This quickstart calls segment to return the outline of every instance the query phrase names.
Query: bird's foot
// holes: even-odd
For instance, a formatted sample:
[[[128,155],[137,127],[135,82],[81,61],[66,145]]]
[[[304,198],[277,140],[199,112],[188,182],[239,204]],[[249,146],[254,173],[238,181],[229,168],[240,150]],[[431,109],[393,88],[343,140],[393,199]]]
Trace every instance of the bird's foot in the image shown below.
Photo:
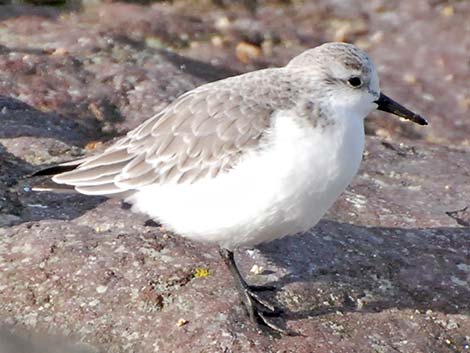
[[[258,294],[258,292],[275,290],[277,288],[270,286],[258,286],[248,285],[241,275],[236,265],[233,252],[222,247],[220,250],[220,255],[233,275],[238,292],[252,322],[256,324],[262,331],[269,329],[275,333],[287,335],[296,335],[296,333],[288,330],[280,326],[273,321],[272,317],[278,317],[281,315],[282,311]]]
[[[292,335],[292,332],[289,331],[275,323],[271,318],[280,316],[283,311],[275,306],[265,299],[258,295],[257,291],[263,291],[272,290],[272,287],[258,286],[247,286],[243,291],[244,298],[243,303],[252,322],[258,325],[262,330],[268,328],[278,333],[286,335]]]

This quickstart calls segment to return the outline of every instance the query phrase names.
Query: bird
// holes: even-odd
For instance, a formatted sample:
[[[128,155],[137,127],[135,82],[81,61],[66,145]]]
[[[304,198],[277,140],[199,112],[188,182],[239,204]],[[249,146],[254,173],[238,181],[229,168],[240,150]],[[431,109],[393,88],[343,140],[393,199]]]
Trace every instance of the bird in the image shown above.
[[[233,276],[236,288],[251,320],[261,328],[286,333],[285,329],[273,321],[272,316],[280,315],[280,310],[258,294],[274,288],[252,286],[245,281],[236,264],[234,250],[253,246],[289,235],[305,232],[313,227],[352,181],[360,166],[365,144],[364,120],[373,110],[382,110],[421,125],[429,124],[423,117],[409,110],[381,92],[378,74],[373,62],[365,51],[349,43],[330,42],[302,52],[282,67],[262,69],[202,85],[181,95],[159,112],[96,155],[42,169],[34,176],[47,176],[53,186],[33,188],[38,191],[56,191],[66,187],[82,194],[119,198],[132,205],[132,211],[144,213],[173,232],[194,241],[218,245],[221,256]]]

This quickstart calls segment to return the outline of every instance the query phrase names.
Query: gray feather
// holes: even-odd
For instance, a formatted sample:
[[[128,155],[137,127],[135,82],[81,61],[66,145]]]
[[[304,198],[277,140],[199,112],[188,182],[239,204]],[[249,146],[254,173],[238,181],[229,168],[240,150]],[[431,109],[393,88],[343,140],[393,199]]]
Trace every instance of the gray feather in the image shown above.
[[[272,114],[279,110],[292,109],[297,99],[292,98],[292,92],[301,92],[296,86],[286,90],[286,85],[302,86],[301,77],[292,80],[292,72],[282,68],[263,70],[204,85],[181,96],[161,112],[142,124],[99,155],[84,160],[75,170],[56,175],[53,180],[56,182],[75,186],[77,191],[88,194],[116,194],[128,190],[134,190],[150,184],[180,183],[194,183],[205,178],[212,178],[233,168],[248,151],[259,148],[264,132],[270,127]]]

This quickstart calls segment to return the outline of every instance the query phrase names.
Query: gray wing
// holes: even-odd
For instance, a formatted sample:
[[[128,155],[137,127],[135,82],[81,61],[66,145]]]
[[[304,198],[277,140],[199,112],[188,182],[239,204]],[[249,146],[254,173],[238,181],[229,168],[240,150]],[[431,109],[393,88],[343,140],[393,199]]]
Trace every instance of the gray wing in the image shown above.
[[[269,69],[231,78],[202,86],[181,96],[161,112],[130,132],[123,138],[99,155],[84,160],[75,170],[56,175],[52,178],[55,183],[73,185],[78,192],[89,194],[109,195],[129,190],[134,190],[150,184],[185,183],[193,183],[204,178],[212,178],[233,168],[244,153],[258,147],[264,131],[269,127],[272,113],[281,106],[292,101],[291,95],[282,96],[282,86],[266,81],[278,76],[272,73],[279,69]]]

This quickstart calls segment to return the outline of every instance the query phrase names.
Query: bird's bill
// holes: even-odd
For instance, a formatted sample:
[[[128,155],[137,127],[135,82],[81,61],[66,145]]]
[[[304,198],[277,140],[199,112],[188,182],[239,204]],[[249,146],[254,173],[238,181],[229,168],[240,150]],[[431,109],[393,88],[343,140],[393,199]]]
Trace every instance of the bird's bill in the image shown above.
[[[426,125],[429,123],[423,117],[409,110],[382,93],[381,92],[379,99],[374,102],[378,105],[377,109],[380,110],[391,113],[398,116],[414,122],[420,125]]]

